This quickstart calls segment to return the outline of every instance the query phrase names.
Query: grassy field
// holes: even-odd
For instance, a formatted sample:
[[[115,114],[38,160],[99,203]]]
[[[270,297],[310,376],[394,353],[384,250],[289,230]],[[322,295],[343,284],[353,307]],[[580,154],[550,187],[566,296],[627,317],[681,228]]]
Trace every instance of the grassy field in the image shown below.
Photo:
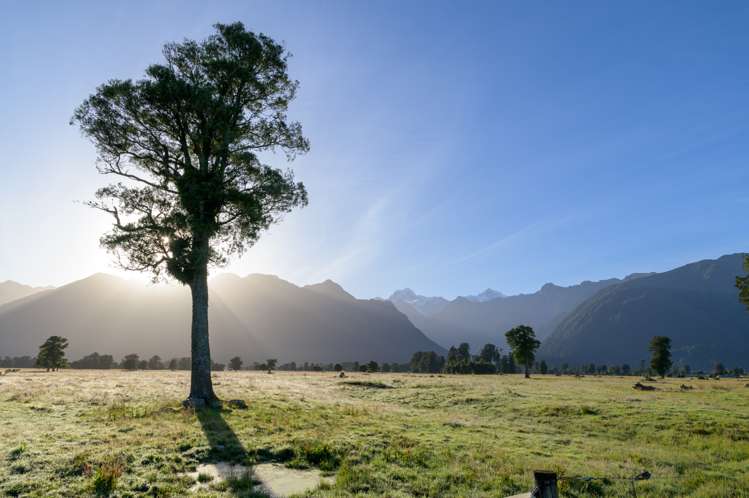
[[[0,378],[0,492],[13,496],[86,496],[112,489],[115,496],[184,496],[196,480],[184,475],[203,462],[255,463],[273,461],[295,468],[315,467],[336,479],[308,496],[432,496],[501,497],[530,490],[533,469],[554,469],[564,476],[597,476],[605,480],[566,480],[561,483],[562,496],[632,496],[629,482],[622,479],[648,469],[653,479],[636,483],[637,496],[710,497],[749,496],[749,390],[746,379],[699,380],[669,379],[653,383],[659,390],[652,392],[633,391],[634,378],[537,376],[527,381],[520,376],[456,376],[397,374],[352,374],[343,380],[330,373],[295,373],[223,372],[215,374],[216,391],[224,399],[245,399],[249,408],[196,412],[180,408],[189,386],[188,372],[63,371],[55,373],[23,370]],[[250,478],[214,484],[192,496],[257,496]],[[682,382],[694,386],[694,390],[680,391]]]

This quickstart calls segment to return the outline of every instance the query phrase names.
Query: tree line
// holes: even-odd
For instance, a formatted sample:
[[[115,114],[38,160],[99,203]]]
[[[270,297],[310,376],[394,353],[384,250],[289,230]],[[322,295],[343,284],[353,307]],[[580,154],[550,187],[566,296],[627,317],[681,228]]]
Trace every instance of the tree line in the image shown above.
[[[526,325],[519,325],[506,332],[505,336],[507,343],[511,349],[509,353],[503,354],[502,349],[491,343],[486,344],[477,355],[472,355],[470,351],[470,345],[466,343],[450,347],[446,358],[433,352],[417,352],[412,356],[410,367],[411,372],[426,373],[471,374],[494,374],[498,373],[509,374],[516,373],[522,369],[526,378],[530,376],[535,360],[535,353],[541,344],[532,328]],[[547,364],[543,360],[540,365],[540,373],[547,373]]]
[[[370,362],[314,363],[306,362],[298,364],[294,361],[278,365],[278,359],[268,359],[263,362],[254,362],[245,368],[242,358],[235,355],[227,364],[212,362],[211,371],[233,370],[296,371],[400,372],[464,374],[511,374],[523,372],[527,378],[532,373],[563,375],[611,375],[622,376],[635,375],[642,376],[653,375],[683,377],[693,375],[708,375],[703,371],[693,372],[690,366],[681,362],[673,363],[670,337],[654,336],[649,343],[650,361],[648,365],[642,359],[639,368],[633,368],[629,364],[615,365],[596,364],[592,363],[574,366],[565,363],[560,366],[549,367],[545,361],[535,361],[535,352],[540,345],[531,327],[520,325],[507,332],[505,336],[512,349],[504,355],[502,349],[491,343],[484,345],[477,355],[472,355],[468,342],[449,348],[447,358],[432,351],[415,352],[407,364]],[[172,370],[191,370],[192,362],[190,357],[172,358],[166,361],[156,354],[146,359],[134,353],[127,355],[117,362],[112,355],[95,352],[69,363],[65,356],[65,350],[68,346],[68,339],[58,336],[50,336],[40,347],[36,359],[29,356],[11,357],[7,356],[0,358],[0,368],[28,368],[36,366],[52,371],[68,367],[79,369]],[[719,376],[732,375],[738,377],[745,375],[744,368],[727,369],[719,360],[713,366],[710,375]]]

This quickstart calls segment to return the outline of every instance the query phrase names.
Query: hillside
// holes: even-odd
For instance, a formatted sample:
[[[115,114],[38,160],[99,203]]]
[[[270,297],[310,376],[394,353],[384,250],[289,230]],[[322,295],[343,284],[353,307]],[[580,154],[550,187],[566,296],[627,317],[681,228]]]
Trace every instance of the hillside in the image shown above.
[[[389,302],[378,300],[357,300],[332,281],[300,288],[275,276],[251,275],[245,278],[230,276],[216,279],[212,284],[214,294],[220,297],[254,336],[261,338],[262,344],[270,351],[289,351],[282,357],[300,361],[319,361],[366,360],[407,362],[415,351],[436,351],[442,353],[443,349],[429,339]]]
[[[330,281],[303,289],[275,277],[255,275],[243,279],[229,275],[216,278],[211,283],[209,314],[212,354],[218,362],[239,354],[246,362],[275,357],[281,361],[314,362],[355,361],[406,362],[416,350],[433,350],[442,352],[441,348],[428,339],[389,303],[358,300]],[[132,283],[109,275],[98,274],[49,291],[36,294],[0,306],[0,356],[35,354],[39,345],[50,335],[61,335],[70,339],[68,357],[75,359],[94,351],[120,356],[130,353],[168,357],[189,355],[190,307],[189,289],[179,286],[157,286]]]
[[[671,336],[674,359],[695,368],[708,369],[717,361],[723,362],[727,367],[748,366],[749,350],[749,312],[738,301],[734,284],[736,275],[742,274],[743,254],[732,254],[713,260],[706,260],[686,265],[670,271],[629,280],[603,290],[584,302],[565,318],[542,346],[540,356],[556,362],[621,364],[626,363],[635,366],[648,357],[647,345],[650,338],[655,335]]]

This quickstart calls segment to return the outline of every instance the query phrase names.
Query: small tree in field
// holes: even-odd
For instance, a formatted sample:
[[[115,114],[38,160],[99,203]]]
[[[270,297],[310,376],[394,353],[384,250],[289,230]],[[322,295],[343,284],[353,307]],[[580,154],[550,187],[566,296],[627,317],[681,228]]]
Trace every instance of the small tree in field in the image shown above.
[[[137,370],[140,364],[139,355],[135,354],[128,354],[123,358],[122,363],[122,368],[126,370]]]
[[[229,364],[229,369],[235,371],[237,371],[242,370],[241,369],[243,362],[241,358],[237,356],[232,358],[231,357]]]
[[[208,267],[225,264],[230,256],[241,253],[255,243],[262,232],[295,207],[307,203],[305,186],[294,181],[293,174],[261,163],[259,153],[281,151],[289,159],[310,149],[299,123],[287,119],[287,107],[294,98],[299,84],[287,75],[288,53],[270,37],[248,31],[240,22],[228,25],[215,24],[215,33],[204,40],[168,44],[163,48],[164,62],[147,67],[144,80],[111,80],[99,87],[75,112],[72,120],[97,147],[99,171],[120,181],[98,190],[92,206],[113,216],[113,230],[101,238],[102,245],[116,254],[119,265],[128,270],[152,272],[155,280],[166,276],[190,287],[192,298],[191,355],[191,388],[185,405],[199,407],[218,402],[212,386],[208,315]]]
[[[273,371],[276,368],[278,361],[277,359],[267,359],[266,361],[266,365],[269,372]]]
[[[68,365],[67,364],[64,351],[68,346],[68,341],[66,338],[58,336],[50,336],[39,348],[39,352],[37,358],[37,366],[44,368],[48,371],[52,370],[55,371]]]
[[[525,325],[521,325],[512,329],[505,334],[508,345],[511,347],[513,356],[518,363],[524,365],[524,370],[525,378],[530,378],[529,370],[535,359],[535,352],[540,345],[540,341],[536,339],[534,331],[531,327]]]
[[[164,366],[162,360],[159,355],[155,355],[149,359],[148,362],[148,369],[151,370],[160,370],[164,368]]]
[[[669,337],[661,336],[654,336],[650,342],[649,349],[651,353],[651,369],[658,373],[663,378],[672,366],[671,353],[671,341]]]

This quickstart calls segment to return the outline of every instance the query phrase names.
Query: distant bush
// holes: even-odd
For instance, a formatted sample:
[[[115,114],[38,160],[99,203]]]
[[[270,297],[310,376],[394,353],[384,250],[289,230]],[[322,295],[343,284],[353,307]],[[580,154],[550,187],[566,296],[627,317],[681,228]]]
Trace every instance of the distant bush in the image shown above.
[[[28,356],[14,357],[4,356],[0,361],[0,368],[33,368],[36,364],[37,359],[33,357]]]
[[[112,355],[101,355],[95,352],[71,363],[70,362],[70,367],[76,369],[111,369],[116,365]]]
[[[494,374],[498,372],[498,368],[505,373],[509,373],[510,367],[514,371],[514,363],[508,363],[507,368],[503,369],[502,357],[494,344],[486,344],[478,356],[472,356],[470,353],[470,347],[468,343],[461,343],[458,347],[453,346],[449,349],[447,359],[444,363],[443,372],[453,374]],[[432,371],[429,373],[436,373],[436,371]],[[511,361],[511,357],[507,356]]]
[[[121,363],[121,367],[126,370],[135,370],[139,368],[140,361],[139,360],[139,355],[135,354],[129,354],[124,357]]]
[[[444,357],[432,351],[427,352],[415,352],[412,357],[410,364],[410,370],[415,373],[437,373],[443,370],[445,363]]]

